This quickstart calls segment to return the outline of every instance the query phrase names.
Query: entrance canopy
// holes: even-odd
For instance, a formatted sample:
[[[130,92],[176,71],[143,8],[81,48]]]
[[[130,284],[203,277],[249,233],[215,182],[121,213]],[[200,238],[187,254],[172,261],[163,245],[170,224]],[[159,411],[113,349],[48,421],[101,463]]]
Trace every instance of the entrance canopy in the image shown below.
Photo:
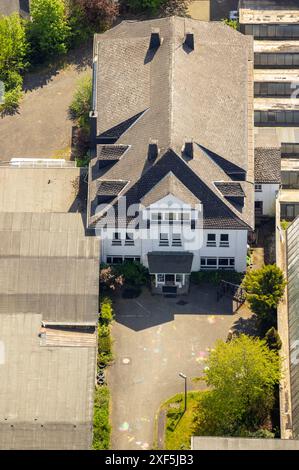
[[[193,253],[187,252],[165,252],[160,251],[156,252],[152,252],[148,253],[148,260],[149,270],[150,274],[164,273],[179,274],[190,274],[192,265],[193,257]]]

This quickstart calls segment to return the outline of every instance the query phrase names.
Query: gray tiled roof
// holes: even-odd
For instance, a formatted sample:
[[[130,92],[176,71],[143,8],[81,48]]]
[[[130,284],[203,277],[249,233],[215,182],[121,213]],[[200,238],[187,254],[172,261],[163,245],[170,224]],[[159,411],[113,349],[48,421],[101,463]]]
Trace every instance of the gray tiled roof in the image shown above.
[[[185,18],[173,17],[140,22],[123,22],[105,33],[95,37],[95,54],[97,58],[97,76],[96,101],[98,142],[104,143],[103,136],[116,136],[115,145],[130,145],[125,156],[100,174],[94,171],[97,159],[93,159],[90,166],[89,183],[89,208],[96,197],[98,180],[124,180],[129,182],[124,192],[130,203],[138,203],[170,170],[193,195],[202,201],[204,208],[204,226],[215,227],[247,228],[254,224],[252,180],[253,153],[249,111],[251,105],[253,44],[252,38],[243,35],[219,22],[207,23]],[[246,196],[245,206],[238,211],[215,187],[213,181],[232,181],[237,175],[246,180],[240,183]],[[157,51],[149,51],[149,44],[152,28],[159,28],[163,41]],[[148,161],[148,146],[152,140],[157,141],[159,153],[155,161]],[[184,47],[184,37],[186,30],[194,33],[195,47],[192,52]],[[182,150],[185,142],[191,139],[194,144],[194,159],[188,160]],[[97,220],[92,215],[89,221],[90,226]]]
[[[97,148],[97,157],[101,160],[109,160],[114,161],[119,159],[125,152],[129,147],[130,146],[120,145],[98,145]]]
[[[97,194],[99,195],[112,196],[117,196],[126,185],[128,183],[125,181],[112,181],[100,180],[98,186]]]
[[[234,197],[243,197],[245,196],[244,192],[240,183],[236,182],[215,182],[215,186],[219,189],[223,196],[227,197],[231,196]]]
[[[255,149],[255,183],[281,183],[281,152],[280,148],[262,148],[260,147]]]

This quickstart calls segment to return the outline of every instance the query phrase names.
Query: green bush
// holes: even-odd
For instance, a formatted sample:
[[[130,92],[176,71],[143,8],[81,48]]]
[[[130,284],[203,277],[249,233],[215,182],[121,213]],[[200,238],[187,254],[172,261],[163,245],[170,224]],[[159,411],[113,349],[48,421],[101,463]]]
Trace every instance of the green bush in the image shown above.
[[[101,309],[100,317],[100,321],[101,325],[109,325],[113,319],[113,308],[111,299],[107,297],[106,297],[101,301],[100,306],[100,311]]]
[[[141,263],[137,262],[131,262],[129,261],[119,265],[114,268],[118,275],[122,276],[126,285],[133,286],[142,286],[146,284],[149,278],[148,270]]]
[[[289,221],[283,220],[282,219],[280,223],[282,230],[287,230],[291,222]]]
[[[282,346],[282,342],[278,332],[277,331],[274,327],[272,327],[266,332],[265,339],[266,343],[271,350],[278,351],[280,350]]]
[[[200,271],[191,273],[191,281],[195,284],[199,285],[203,283],[208,283],[213,285],[218,286],[222,280],[235,284],[240,285],[244,276],[244,273],[240,273],[235,271],[228,271],[222,270],[214,271]]]
[[[165,0],[127,0],[127,5],[134,11],[149,11],[153,13],[158,11],[161,6],[163,5],[164,1]]]
[[[51,57],[66,53],[68,48],[70,32],[70,28],[67,23],[65,5],[63,0],[31,0],[30,10],[31,12],[31,20],[28,24],[27,29],[27,34],[30,45],[30,50],[31,58],[34,63],[39,63],[44,61]]]
[[[72,102],[69,108],[69,114],[71,119],[76,122],[78,126],[86,130],[89,129],[89,113],[91,109],[92,103],[92,81],[89,75],[81,78],[78,83]]]
[[[245,290],[247,300],[251,309],[257,316],[262,331],[266,331],[271,327],[276,325],[276,310],[280,301],[283,296],[286,283],[283,273],[280,268],[275,265],[266,265],[260,269],[248,271],[245,276],[242,285]]]
[[[9,16],[0,16],[0,78],[6,85],[6,89],[10,89],[21,84],[16,76],[23,72],[27,64],[26,61],[28,46],[26,38],[24,23],[16,13]]]
[[[95,391],[94,400],[94,406],[93,429],[93,441],[92,448],[95,450],[108,450],[110,447],[110,441],[111,427],[109,417],[109,406],[110,394],[109,390],[107,386],[102,386],[100,387],[96,387]]]
[[[20,86],[19,86],[15,88],[4,93],[4,103],[0,105],[0,110],[1,114],[12,114],[17,111],[19,107],[19,103],[22,96],[22,90]]]

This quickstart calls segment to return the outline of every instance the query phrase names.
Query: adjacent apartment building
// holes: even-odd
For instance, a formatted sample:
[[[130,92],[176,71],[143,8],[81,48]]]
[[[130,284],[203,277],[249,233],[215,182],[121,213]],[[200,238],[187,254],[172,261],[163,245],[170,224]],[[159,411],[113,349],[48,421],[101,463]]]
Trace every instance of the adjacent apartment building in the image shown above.
[[[158,292],[184,292],[188,286],[190,271],[213,269],[234,269],[241,272],[246,270],[247,237],[254,225],[253,87],[253,39],[249,36],[245,36],[220,22],[207,23],[185,18],[173,17],[141,22],[125,21],[105,33],[95,37],[93,67],[93,108],[91,114],[93,154],[89,170],[88,227],[101,237],[101,262],[116,264],[128,260],[138,260],[148,267]]]

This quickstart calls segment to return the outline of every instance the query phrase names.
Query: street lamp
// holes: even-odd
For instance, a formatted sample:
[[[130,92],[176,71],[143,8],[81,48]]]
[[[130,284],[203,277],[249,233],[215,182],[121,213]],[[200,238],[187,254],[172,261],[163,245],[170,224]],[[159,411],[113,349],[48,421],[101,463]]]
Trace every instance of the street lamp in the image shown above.
[[[179,377],[180,377],[184,379],[184,393],[185,397],[184,402],[184,412],[186,412],[187,406],[187,376],[181,372],[179,373]]]

